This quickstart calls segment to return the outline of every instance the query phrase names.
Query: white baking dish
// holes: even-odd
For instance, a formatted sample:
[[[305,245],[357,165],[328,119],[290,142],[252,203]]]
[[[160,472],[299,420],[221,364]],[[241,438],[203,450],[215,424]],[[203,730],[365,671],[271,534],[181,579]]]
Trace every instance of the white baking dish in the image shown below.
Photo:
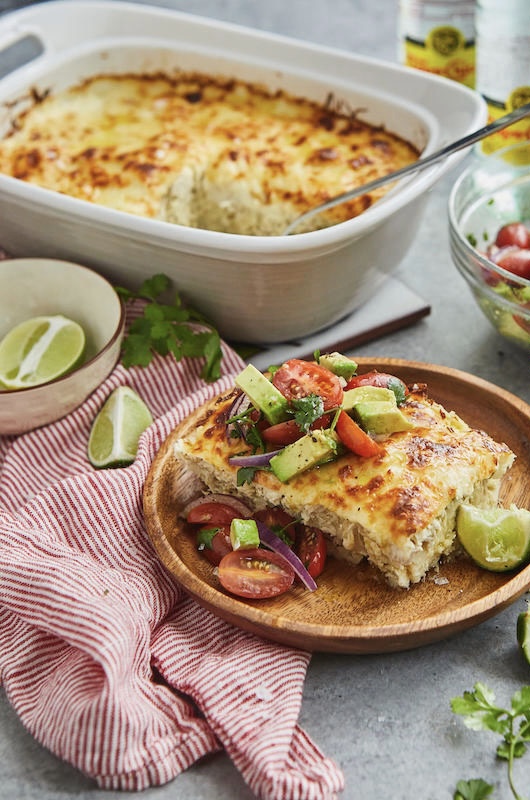
[[[327,229],[286,237],[251,237],[194,229],[129,215],[68,197],[0,175],[0,242],[12,255],[62,258],[90,265],[118,284],[135,287],[146,277],[161,271],[169,275],[182,295],[209,316],[227,339],[272,343],[310,334],[336,321],[361,304],[399,263],[413,239],[425,205],[425,192],[463,155],[459,154],[401,184],[361,216]],[[0,66],[11,57],[13,45],[39,51],[34,58],[8,73],[0,82],[0,136],[31,91],[58,90],[96,73],[189,69],[247,79],[323,102],[330,92],[353,107],[366,109],[361,118],[401,135],[426,153],[481,126],[486,120],[485,104],[479,95],[457,83],[414,70],[220,22],[158,8],[121,2],[62,0],[29,7],[0,18]]]

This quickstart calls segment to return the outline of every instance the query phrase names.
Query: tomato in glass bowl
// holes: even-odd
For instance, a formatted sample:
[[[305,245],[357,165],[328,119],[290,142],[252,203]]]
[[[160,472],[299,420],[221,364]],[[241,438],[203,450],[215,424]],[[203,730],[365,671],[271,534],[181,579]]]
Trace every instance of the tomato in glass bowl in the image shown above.
[[[457,270],[467,283],[480,309],[499,334],[511,343],[525,350],[530,350],[530,142],[523,142],[498,151],[489,156],[475,156],[471,164],[456,181],[451,192],[448,205],[451,254]]]

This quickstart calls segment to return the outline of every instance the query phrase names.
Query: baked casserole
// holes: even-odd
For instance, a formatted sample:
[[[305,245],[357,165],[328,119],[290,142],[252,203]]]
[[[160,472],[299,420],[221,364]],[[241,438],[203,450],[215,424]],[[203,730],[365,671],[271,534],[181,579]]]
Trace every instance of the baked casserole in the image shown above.
[[[231,233],[269,236],[281,234],[289,222],[306,210],[338,194],[417,160],[419,153],[413,145],[383,127],[373,126],[360,119],[362,109],[351,108],[330,96],[323,104],[240,80],[183,72],[174,75],[156,74],[96,75],[66,90],[35,96],[32,106],[16,116],[9,134],[0,142],[0,171],[7,175],[73,197],[129,213],[181,225]],[[325,212],[311,227],[325,227],[358,215],[386,192],[387,187]]]

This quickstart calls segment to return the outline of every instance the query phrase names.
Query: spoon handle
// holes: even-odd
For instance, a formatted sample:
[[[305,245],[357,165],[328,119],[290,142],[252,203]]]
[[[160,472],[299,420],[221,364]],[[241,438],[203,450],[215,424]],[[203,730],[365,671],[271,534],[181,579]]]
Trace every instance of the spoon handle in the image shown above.
[[[472,145],[490,135],[505,128],[530,114],[530,103],[527,103],[481,128],[449,144],[426,157],[418,160],[402,168],[338,195],[302,214],[289,224],[285,230],[283,235],[291,235],[298,225],[302,222],[323,211],[331,208],[414,173],[419,172],[431,165],[440,161],[452,154]]]

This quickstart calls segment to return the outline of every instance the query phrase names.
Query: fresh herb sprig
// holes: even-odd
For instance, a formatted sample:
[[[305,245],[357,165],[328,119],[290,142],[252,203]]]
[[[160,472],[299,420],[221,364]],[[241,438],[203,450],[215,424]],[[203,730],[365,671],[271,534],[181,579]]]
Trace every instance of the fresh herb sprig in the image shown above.
[[[122,349],[122,362],[125,367],[138,366],[146,367],[150,364],[155,353],[165,356],[171,353],[177,362],[184,358],[205,358],[200,377],[211,383],[220,377],[222,354],[219,334],[200,312],[183,304],[178,291],[172,304],[161,302],[161,295],[171,288],[171,280],[165,274],[157,274],[143,282],[138,290],[134,291],[121,287],[116,287],[117,292],[125,302],[146,301],[142,314],[132,322],[124,339]],[[194,328],[191,323],[200,323],[200,329]]]
[[[524,686],[512,696],[509,709],[495,705],[495,694],[484,683],[476,682],[472,691],[465,691],[463,696],[451,699],[451,708],[453,712],[464,717],[464,724],[472,730],[489,730],[502,735],[502,740],[496,750],[497,756],[507,762],[508,778],[510,789],[515,800],[526,800],[517,791],[514,780],[514,761],[525,754],[527,747],[526,743],[530,741],[530,686]],[[460,781],[453,800],[481,800],[491,794],[491,787],[483,781]]]

